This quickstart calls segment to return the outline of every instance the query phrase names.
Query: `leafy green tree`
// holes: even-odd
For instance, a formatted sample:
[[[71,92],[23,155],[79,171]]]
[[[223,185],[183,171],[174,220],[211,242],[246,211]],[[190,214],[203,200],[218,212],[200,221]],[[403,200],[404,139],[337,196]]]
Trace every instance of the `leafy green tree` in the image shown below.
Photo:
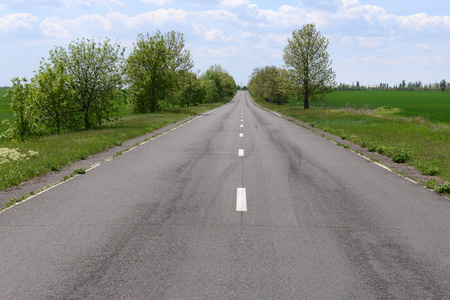
[[[195,74],[190,72],[186,72],[183,76],[181,81],[182,87],[180,90],[180,94],[179,96],[181,104],[186,106],[202,104],[205,99],[206,93],[205,89],[201,86],[200,81]]]
[[[214,81],[210,79],[203,78],[200,80],[200,84],[202,88],[205,92],[205,101],[208,103],[213,103],[217,101],[218,101],[219,97],[218,89]]]
[[[442,91],[446,91],[447,87],[447,83],[446,83],[445,79],[444,79],[440,81],[440,90]]]
[[[115,105],[116,95],[116,90],[122,87],[123,82],[121,68],[125,49],[121,47],[118,43],[111,45],[109,39],[97,42],[93,40],[83,38],[71,43],[70,43],[67,50],[61,47],[51,50],[49,59],[51,68],[57,68],[61,65],[63,65],[71,82],[71,85],[76,92],[72,100],[77,113],[81,114],[85,129],[89,129],[94,119],[100,126],[103,120],[109,120],[118,111]]]
[[[207,92],[207,96],[208,100],[212,100],[212,102],[217,102],[222,100],[229,96],[233,95],[236,89],[236,84],[234,79],[222,66],[218,65],[213,65],[199,78],[203,81],[208,80],[212,81],[217,89],[206,88]],[[214,89],[218,92],[213,92]]]
[[[10,99],[10,104],[11,108],[14,112],[15,120],[12,121],[6,120],[4,122],[9,128],[3,136],[9,138],[14,138],[19,137],[23,142],[26,137],[32,134],[32,130],[33,118],[32,111],[30,103],[31,103],[32,85],[28,83],[26,78],[20,79],[16,77],[12,79],[13,86],[7,92],[5,96]]]
[[[284,53],[283,57],[286,64],[289,68],[292,68],[295,82],[297,88],[297,92],[303,96],[304,106],[305,109],[309,108],[309,99],[331,92],[334,84],[335,74],[331,67],[331,63],[327,49],[329,42],[327,38],[321,35],[314,24],[308,24],[303,26],[301,30],[294,30],[292,34],[292,38],[288,39],[288,44],[284,49]]]
[[[146,35],[140,34],[135,44],[132,52],[126,61],[125,72],[130,83],[131,95],[130,103],[132,111],[139,113],[154,112],[160,109],[168,99],[170,95],[180,87],[179,83],[180,71],[189,71],[193,66],[192,58],[189,51],[184,48],[184,39],[181,33],[172,31],[165,34],[165,35],[158,31],[151,35],[148,32]]]
[[[60,135],[63,124],[73,117],[74,105],[72,101],[74,98],[74,91],[69,77],[63,65],[61,65],[53,69],[47,64],[42,63],[39,71],[32,80],[36,87],[33,94],[32,108],[37,116],[37,118],[49,127],[56,127],[57,134]]]
[[[288,70],[284,68],[279,68],[278,67],[275,78],[277,91],[276,89],[276,94],[277,103],[280,105],[284,103],[287,103],[288,100],[294,92],[294,84],[293,79],[292,70]]]
[[[260,67],[254,68],[250,81],[249,85],[252,92],[253,93],[263,98],[269,102],[275,102],[279,104],[286,103],[291,94],[293,93],[292,72],[285,69],[278,68],[275,66],[268,66],[264,67]]]

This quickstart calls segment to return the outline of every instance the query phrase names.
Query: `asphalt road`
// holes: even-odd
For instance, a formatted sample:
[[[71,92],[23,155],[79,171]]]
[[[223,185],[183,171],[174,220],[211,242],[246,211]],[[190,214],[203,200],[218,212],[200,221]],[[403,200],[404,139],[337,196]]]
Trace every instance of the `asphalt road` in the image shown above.
[[[128,152],[13,208],[0,213],[0,299],[450,299],[450,203],[447,198],[439,196],[303,128],[255,106],[246,92],[240,92],[230,103]]]

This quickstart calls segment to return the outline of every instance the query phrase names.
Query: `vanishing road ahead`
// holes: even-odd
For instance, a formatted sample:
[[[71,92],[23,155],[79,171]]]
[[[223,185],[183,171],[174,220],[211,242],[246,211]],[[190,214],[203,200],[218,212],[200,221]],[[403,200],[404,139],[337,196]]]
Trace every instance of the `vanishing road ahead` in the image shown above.
[[[230,103],[109,161],[38,196],[0,214],[0,299],[450,299],[450,203],[447,198],[439,196],[297,125],[255,106],[247,92],[239,92]]]

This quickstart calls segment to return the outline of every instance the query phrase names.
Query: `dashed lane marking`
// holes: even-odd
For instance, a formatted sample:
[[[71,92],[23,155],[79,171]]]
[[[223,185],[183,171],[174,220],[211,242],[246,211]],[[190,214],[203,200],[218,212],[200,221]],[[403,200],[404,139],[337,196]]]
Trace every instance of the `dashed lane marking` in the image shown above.
[[[246,193],[246,189],[244,188],[237,188],[236,207],[236,211],[247,211],[247,206]]]

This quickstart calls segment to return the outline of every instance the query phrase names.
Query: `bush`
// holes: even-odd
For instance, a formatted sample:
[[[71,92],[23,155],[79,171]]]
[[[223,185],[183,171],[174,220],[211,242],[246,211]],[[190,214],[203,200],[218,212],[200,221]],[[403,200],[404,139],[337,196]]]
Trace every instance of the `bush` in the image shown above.
[[[450,184],[446,183],[441,185],[437,185],[434,187],[434,191],[437,193],[450,193]]]
[[[422,175],[426,175],[433,176],[437,175],[439,171],[438,170],[437,168],[429,165],[423,164],[419,164],[417,168],[421,173]]]
[[[376,152],[377,147],[373,145],[369,145],[371,146],[367,146],[367,150],[370,152]]]
[[[437,180],[433,178],[433,179],[428,180],[425,182],[425,186],[430,189],[434,189],[438,184],[439,183],[438,180]]]
[[[391,158],[393,162],[400,163],[404,163],[410,160],[411,156],[408,152],[402,149],[394,149],[393,152],[392,158]]]

